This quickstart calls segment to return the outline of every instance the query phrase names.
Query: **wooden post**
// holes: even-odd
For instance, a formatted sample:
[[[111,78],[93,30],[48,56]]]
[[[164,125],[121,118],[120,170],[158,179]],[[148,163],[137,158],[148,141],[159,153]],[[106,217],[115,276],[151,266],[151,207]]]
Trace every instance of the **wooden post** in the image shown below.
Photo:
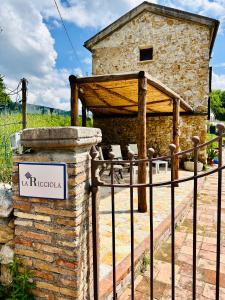
[[[139,159],[146,159],[147,155],[146,142],[146,106],[147,84],[147,79],[144,71],[140,71],[142,72],[139,72],[138,85],[138,123],[139,129],[138,127],[139,132],[138,139],[138,155]],[[147,210],[146,191],[146,187],[142,187],[138,188],[138,211],[141,212],[146,212]],[[141,162],[143,163],[139,163],[138,170],[138,183],[146,183],[146,163]]]
[[[73,75],[70,75],[69,78],[71,90],[71,126],[79,126],[79,120],[78,103],[78,90],[77,77]]]
[[[86,109],[86,105],[85,107],[84,103],[82,103],[82,127],[86,127],[87,125],[87,120]]]
[[[26,127],[27,122],[26,119],[26,111],[27,95],[27,81],[24,77],[21,81],[22,83],[22,128],[25,129]]]
[[[180,150],[180,144],[179,140],[180,136],[180,100],[178,99],[174,99],[173,104],[173,144],[177,145],[176,146],[176,150],[174,151],[179,152]],[[174,179],[179,179],[179,157],[176,156],[174,162]]]

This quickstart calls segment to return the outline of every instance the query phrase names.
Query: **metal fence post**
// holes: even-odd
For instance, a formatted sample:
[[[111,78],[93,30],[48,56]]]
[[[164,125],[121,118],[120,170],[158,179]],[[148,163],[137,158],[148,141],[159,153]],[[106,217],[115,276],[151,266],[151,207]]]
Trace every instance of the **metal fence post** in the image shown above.
[[[91,176],[92,184],[91,188],[92,196],[92,236],[93,242],[92,240],[93,252],[93,273],[94,300],[99,300],[99,205],[98,200],[99,202],[99,198],[98,191],[99,193],[98,182],[98,178],[97,174],[98,166],[96,163],[96,157],[97,159],[99,153],[98,152],[94,146],[92,146],[90,154],[92,159],[91,162]]]
[[[219,300],[220,296],[220,260],[221,244],[220,246],[221,240],[221,210],[222,182],[222,170],[220,169],[218,171],[218,194],[217,199],[218,197],[217,212],[217,238],[216,267],[216,300]],[[225,128],[224,124],[218,124],[217,127],[219,136],[218,145],[219,152],[218,155],[218,168],[222,167],[222,150],[223,136],[224,128]]]
[[[154,231],[153,224],[153,189],[152,185],[153,181],[153,168],[152,161],[154,153],[155,152],[153,148],[149,148],[148,150],[149,166],[149,208],[150,236],[150,299],[153,300],[154,296],[154,251],[154,244],[153,246],[154,239],[153,235]]]
[[[175,299],[175,192],[174,175],[175,155],[176,145],[174,144],[170,144],[169,147],[171,155],[171,286],[172,291],[171,289],[172,300]]]
[[[193,295],[193,300],[197,299],[196,298],[196,248],[197,230],[197,180],[196,176],[197,176],[198,153],[198,149],[196,149],[196,148],[198,145],[200,140],[198,136],[194,136],[192,139],[195,148],[194,150],[194,181],[193,208],[193,291],[192,289]]]
[[[27,124],[26,116],[26,112],[27,96],[27,81],[24,77],[22,80],[21,78],[22,86],[22,123],[23,129],[25,129]]]

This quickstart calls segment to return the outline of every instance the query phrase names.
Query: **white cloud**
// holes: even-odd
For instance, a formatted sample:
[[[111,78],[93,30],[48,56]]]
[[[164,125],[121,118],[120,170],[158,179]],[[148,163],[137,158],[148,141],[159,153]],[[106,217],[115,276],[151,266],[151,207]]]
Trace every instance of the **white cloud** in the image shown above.
[[[61,0],[57,0],[57,3],[64,20],[71,22],[80,27],[94,27],[101,28],[107,25],[131,9],[143,2],[143,0],[116,0],[112,1],[108,0],[95,0],[97,1],[89,0],[67,0],[63,5]],[[42,12],[45,18],[54,18],[59,19],[58,13],[55,6],[53,8],[53,1],[48,2],[48,1],[41,0],[37,5]],[[153,0],[150,2],[156,3],[158,0]]]
[[[67,0],[64,4],[59,0],[57,0],[58,5],[62,14],[63,18],[67,21],[71,22],[80,27],[104,27],[131,9],[143,2],[143,0],[116,0],[112,1],[108,0],[100,0],[96,1],[90,0]],[[152,0],[150,2],[168,6],[208,16],[210,17],[219,18],[221,22],[225,21],[225,0],[216,0],[212,1],[208,0]],[[59,19],[57,11],[52,2],[41,0],[34,5],[37,5],[42,13],[46,18],[52,18]]]
[[[213,72],[212,77],[212,88],[215,89],[220,89],[225,90],[225,74],[220,74],[220,75]]]
[[[75,68],[73,74],[79,77],[82,77],[83,75],[83,73],[81,69],[79,68]]]
[[[4,74],[6,83],[10,88],[14,89],[23,76],[29,81],[28,90],[28,102],[65,109],[69,109],[69,104],[70,94],[68,77],[73,71],[81,75],[81,70],[70,70],[63,69],[59,70],[55,68],[57,54],[54,48],[54,41],[47,27],[43,21],[43,18],[39,10],[35,7],[31,1],[27,0],[7,0],[1,7],[0,14],[1,26],[4,30],[0,34],[0,74]]]
[[[20,78],[25,77],[29,80],[29,102],[66,109],[69,109],[69,87],[68,76],[72,73],[82,77],[82,70],[79,68],[72,70],[56,68],[57,54],[54,47],[54,40],[44,20],[48,19],[51,26],[57,27],[61,25],[58,13],[53,1],[39,0],[40,1],[20,0],[3,0],[4,4],[1,4],[0,15],[0,27],[4,31],[0,32],[0,74],[5,74],[6,82],[11,88],[15,88]],[[68,21],[78,26],[83,27],[89,26],[95,28],[104,27],[125,13],[130,9],[143,2],[140,0],[116,0],[112,1],[108,0],[67,0],[64,4],[59,0],[57,0],[60,10],[65,21]],[[225,18],[225,0],[215,0],[212,2],[208,0],[161,0],[152,2],[168,5],[198,13],[200,12],[206,15],[224,20]],[[224,88],[225,80],[225,75],[220,75],[214,74],[213,79],[213,83],[216,88]],[[87,57],[83,59],[83,63],[90,64],[91,60]]]
[[[222,63],[221,63],[213,65],[214,68],[224,68],[225,66],[225,62],[224,62]]]
[[[92,63],[92,59],[89,57],[87,57],[83,59],[83,61],[85,64],[90,65]]]

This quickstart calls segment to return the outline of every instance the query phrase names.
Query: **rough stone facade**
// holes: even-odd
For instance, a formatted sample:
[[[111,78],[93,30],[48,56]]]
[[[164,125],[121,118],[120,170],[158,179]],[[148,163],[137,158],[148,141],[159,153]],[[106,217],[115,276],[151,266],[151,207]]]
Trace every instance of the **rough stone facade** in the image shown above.
[[[186,20],[171,18],[164,16],[155,14],[148,11],[144,11],[129,22],[94,45],[91,50],[93,54],[93,74],[95,75],[144,70],[176,92],[186,101],[192,106],[195,112],[200,113],[207,114],[207,105],[209,88],[208,83],[209,78],[208,74],[210,41],[210,30],[207,26]],[[171,142],[171,138],[172,126],[170,117],[154,117],[148,116],[148,144],[157,144],[160,148],[161,153],[165,152],[165,148],[164,144]],[[201,141],[204,141],[205,136],[206,120],[206,116],[182,117],[181,127],[181,148],[184,149],[190,144],[185,141],[190,140],[192,132],[200,136]],[[133,138],[128,142],[136,142],[133,131],[135,131],[134,120],[124,119],[123,124],[115,122],[113,118],[107,122],[111,127],[107,129],[109,133],[119,132],[121,126],[126,127],[127,125],[127,130],[123,130],[120,136],[120,141],[127,140],[129,133]],[[139,62],[139,49],[145,47],[153,47],[153,61]],[[106,140],[105,133],[105,125],[100,121],[95,118],[95,126],[103,130],[103,139]],[[130,128],[132,128],[130,133],[125,132]],[[187,134],[184,139],[184,134]],[[193,130],[191,128],[199,129]]]
[[[32,149],[31,153],[14,156],[13,177],[13,201],[15,221],[15,254],[32,270],[33,276],[32,278],[36,284],[36,288],[33,292],[37,299],[55,299],[74,300],[93,299],[91,287],[92,285],[92,257],[90,201],[90,157],[89,153],[91,146],[101,142],[101,133],[99,129],[89,128],[65,127],[63,128],[27,129],[23,131],[22,138],[22,145]],[[18,197],[18,163],[23,161],[42,162],[63,162],[67,164],[68,176],[68,200],[57,200],[23,197]]]
[[[94,126],[102,129],[102,144],[106,149],[109,145],[116,144],[120,144],[124,153],[126,152],[126,145],[131,143],[136,143],[137,139],[136,138],[138,134],[138,128],[136,125],[137,119],[135,118],[114,117],[110,118],[106,117],[106,118],[100,117],[102,118],[94,118]],[[151,117],[147,118],[147,147],[153,147],[155,150],[157,155],[165,155],[169,153],[168,145],[172,142],[172,117],[164,116],[158,117]],[[193,146],[191,139],[191,137],[195,135],[199,135],[200,139],[200,144],[204,142],[206,138],[206,125],[204,126],[206,122],[206,117],[198,116],[181,116],[180,125],[181,125],[180,136],[180,142],[183,149],[187,149]],[[204,122],[202,125],[202,119]]]
[[[148,12],[144,12],[98,43],[93,48],[93,74],[95,75],[144,70],[176,92],[197,111],[206,112],[208,96],[208,72],[210,40],[210,32],[209,27],[185,20],[174,19]],[[148,46],[153,47],[153,61],[139,62],[139,48]]]

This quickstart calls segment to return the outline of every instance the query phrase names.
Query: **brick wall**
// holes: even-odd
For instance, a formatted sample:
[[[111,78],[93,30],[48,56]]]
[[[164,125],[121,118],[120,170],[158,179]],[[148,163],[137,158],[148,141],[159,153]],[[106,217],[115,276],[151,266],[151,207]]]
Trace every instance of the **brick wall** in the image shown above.
[[[15,253],[33,272],[33,279],[36,284],[36,288],[33,292],[37,299],[92,299],[91,289],[92,279],[91,273],[92,263],[90,200],[90,160],[89,151],[92,145],[98,143],[101,139],[101,131],[93,128],[84,128],[68,127],[70,128],[34,129],[28,129],[23,131],[22,138],[23,145],[28,148],[32,148],[32,153],[14,156],[13,161],[13,183],[13,201],[15,220]],[[18,163],[23,161],[42,162],[63,162],[67,164],[68,172],[68,200],[55,200],[35,198],[26,198],[18,196]]]

